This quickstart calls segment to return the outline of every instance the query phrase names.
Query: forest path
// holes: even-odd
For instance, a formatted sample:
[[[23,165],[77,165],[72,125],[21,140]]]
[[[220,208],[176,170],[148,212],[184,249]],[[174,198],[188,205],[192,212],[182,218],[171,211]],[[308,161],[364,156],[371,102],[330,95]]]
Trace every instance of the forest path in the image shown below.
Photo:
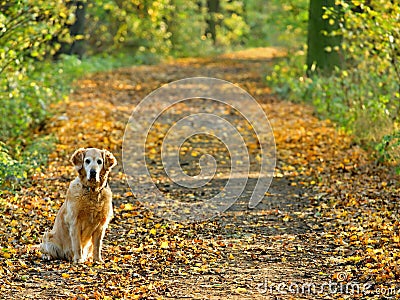
[[[283,53],[272,47],[239,52],[214,58],[182,59],[157,65],[132,67],[92,75],[76,81],[76,89],[65,103],[58,104],[53,108],[58,112],[48,123],[45,132],[55,134],[58,140],[56,151],[51,155],[48,169],[35,173],[33,186],[22,190],[17,197],[9,196],[3,213],[2,238],[3,254],[0,276],[2,297],[42,299],[107,299],[153,298],[236,299],[324,299],[355,296],[349,291],[339,291],[340,286],[354,281],[371,283],[368,288],[375,287],[377,276],[381,276],[381,282],[390,286],[397,279],[396,256],[379,266],[373,264],[379,260],[378,253],[371,254],[365,248],[365,231],[374,241],[375,249],[380,246],[391,253],[398,253],[398,240],[392,230],[383,231],[381,225],[396,226],[397,218],[388,212],[398,210],[396,202],[399,190],[394,177],[385,169],[376,166],[359,147],[352,144],[350,137],[336,130],[330,122],[318,120],[309,107],[280,100],[273,97],[264,81],[265,74]],[[277,165],[271,187],[260,204],[253,211],[247,208],[245,195],[226,212],[212,220],[188,225],[180,224],[159,218],[137,201],[127,185],[122,168],[121,153],[122,141],[126,123],[136,105],[151,92],[168,82],[195,76],[205,76],[223,79],[239,85],[257,100],[266,113],[273,129],[277,151]],[[75,149],[89,146],[108,149],[116,154],[119,164],[111,176],[110,185],[114,194],[115,216],[106,234],[103,252],[105,265],[88,264],[78,266],[59,261],[43,262],[34,247],[43,231],[52,225],[56,212],[64,199],[68,183],[75,175],[68,158]],[[224,149],[211,142],[204,147],[207,153],[220,153]],[[166,191],[183,201],[194,196],[170,189]],[[160,157],[156,150],[149,164],[156,172]],[[188,172],[196,170],[193,155],[187,157]],[[221,187],[221,183],[210,188],[203,196],[212,195]],[[251,131],[241,131],[255,145]],[[193,110],[193,106],[181,109],[182,116]],[[206,109],[217,112],[220,108],[214,103]],[[201,141],[193,141],[193,148],[200,147]],[[366,297],[364,291],[358,291],[357,296]],[[379,240],[371,234],[375,230],[379,235]],[[386,238],[386,245],[381,244],[381,237]],[[375,224],[374,217],[384,221]],[[239,126],[237,118],[230,121]],[[382,272],[392,272],[386,278]]]

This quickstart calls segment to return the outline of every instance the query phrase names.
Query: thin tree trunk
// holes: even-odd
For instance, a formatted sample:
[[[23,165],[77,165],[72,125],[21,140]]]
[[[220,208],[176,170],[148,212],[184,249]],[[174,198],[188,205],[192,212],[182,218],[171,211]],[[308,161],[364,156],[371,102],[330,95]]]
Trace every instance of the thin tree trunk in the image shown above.
[[[76,5],[77,7],[75,13],[76,19],[75,23],[71,26],[70,31],[71,36],[76,37],[80,37],[79,39],[75,39],[72,45],[71,44],[70,54],[75,54],[79,56],[80,57],[82,57],[85,51],[84,47],[85,45],[84,37],[85,31],[85,23],[86,11],[87,1],[77,1]]]
[[[340,7],[335,4],[335,0],[310,0],[309,9],[308,34],[308,47],[307,58],[308,74],[310,74],[317,70],[319,70],[323,74],[328,75],[333,71],[335,66],[341,67],[342,62],[340,54],[340,47],[342,39],[340,35],[331,36],[331,33],[339,28],[338,20],[334,20],[334,22],[329,18],[323,19],[324,10],[323,7],[334,8],[336,12],[340,13]]]
[[[60,54],[77,55],[81,58],[83,55],[85,50],[84,48],[85,44],[84,37],[85,26],[86,8],[88,0],[81,1],[75,1],[67,2],[68,7],[75,7],[75,23],[71,25],[69,29],[71,37],[75,39],[72,44],[66,43],[62,43],[61,47],[55,56],[59,56]]]
[[[207,24],[206,35],[210,35],[213,41],[213,44],[216,44],[217,40],[216,28],[217,22],[217,14],[220,10],[220,4],[219,0],[207,0],[207,4],[208,12],[209,15],[207,19]]]

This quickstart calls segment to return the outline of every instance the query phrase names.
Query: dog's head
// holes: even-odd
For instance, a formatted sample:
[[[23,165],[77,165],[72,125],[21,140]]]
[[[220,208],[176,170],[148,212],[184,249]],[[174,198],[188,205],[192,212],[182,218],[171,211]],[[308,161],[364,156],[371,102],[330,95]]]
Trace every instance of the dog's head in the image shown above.
[[[79,174],[81,181],[85,184],[91,186],[103,186],[106,182],[108,174],[113,167],[118,163],[113,155],[113,154],[106,150],[101,150],[94,148],[80,148],[71,156],[71,161],[75,167]]]

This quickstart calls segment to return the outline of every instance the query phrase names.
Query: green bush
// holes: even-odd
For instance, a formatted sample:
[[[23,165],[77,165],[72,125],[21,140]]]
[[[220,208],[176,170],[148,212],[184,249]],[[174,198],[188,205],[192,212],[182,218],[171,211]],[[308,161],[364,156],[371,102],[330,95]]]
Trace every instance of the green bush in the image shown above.
[[[246,22],[245,8],[244,6],[245,4],[241,1],[222,1],[221,6],[221,13],[217,14],[217,17],[219,21],[216,29],[217,39],[217,44],[221,46],[230,47],[241,44],[244,44],[246,39],[250,32],[250,28]]]
[[[397,131],[391,134],[387,135],[386,135],[382,138],[381,142],[376,145],[376,151],[377,149],[379,155],[378,158],[378,162],[390,161],[392,160],[399,159],[400,157],[400,131]],[[396,170],[399,175],[400,175],[400,168],[398,165],[396,169]]]
[[[292,50],[287,59],[281,61],[267,76],[267,80],[277,93],[293,101],[303,101],[313,104],[319,114],[323,117],[332,119],[345,129],[353,134],[356,141],[366,146],[373,147],[394,134],[398,130],[400,119],[400,63],[398,59],[400,44],[400,30],[399,21],[400,9],[398,4],[381,0],[373,0],[369,7],[358,1],[354,1],[350,4],[346,1],[339,1],[344,9],[340,15],[328,10],[323,18],[331,18],[332,22],[340,22],[340,31],[332,34],[343,34],[343,40],[340,51],[343,58],[343,67],[335,69],[331,76],[326,77],[321,74],[313,74],[312,77],[307,76],[305,62],[306,47],[304,46],[298,51]],[[398,158],[396,147],[380,148],[380,151],[389,151],[385,157]],[[324,51],[332,51],[331,48]]]
[[[42,124],[48,115],[48,104],[60,96],[48,80],[52,76],[41,71],[50,71],[38,68],[43,61],[55,54],[60,47],[60,42],[68,42],[70,38],[67,26],[74,21],[74,13],[64,5],[62,1],[42,1],[20,0],[16,1],[4,1],[0,3],[0,97],[2,101],[0,108],[0,159],[0,184],[13,188],[27,177],[27,170],[35,167],[43,158],[42,154],[46,153],[44,144],[52,145],[42,140],[35,140],[32,132]],[[39,143],[40,147],[33,151],[34,145]]]
[[[14,97],[12,101],[5,101],[0,110],[5,117],[0,121],[3,135],[0,140],[0,185],[13,189],[17,187],[33,172],[46,163],[48,155],[52,150],[56,141],[55,137],[32,133],[38,130],[38,126],[44,123],[53,112],[48,108],[49,104],[65,99],[71,91],[71,85],[74,80],[91,72],[104,71],[123,66],[144,62],[149,63],[153,59],[145,56],[135,57],[125,55],[117,56],[98,55],[81,60],[74,56],[62,55],[58,61],[43,61],[35,66],[32,72],[18,88],[18,97]],[[33,103],[40,103],[35,107]]]
[[[5,117],[0,120],[0,141],[19,144],[15,139],[26,138],[26,131],[40,124],[46,116],[47,101],[54,96],[41,81],[34,80],[29,76],[34,72],[38,62],[55,53],[60,46],[58,42],[53,41],[56,35],[59,41],[69,39],[67,25],[73,23],[73,13],[64,6],[61,1],[40,1],[18,0],[20,1],[1,2],[0,7],[0,70],[0,97],[4,99],[0,108],[1,115]]]
[[[0,142],[0,186],[14,191],[17,188],[27,179],[28,175],[41,170],[42,166],[46,164],[48,155],[54,150],[54,137],[50,136],[40,136],[35,139],[22,150],[20,149],[14,149],[13,157],[9,153],[9,148],[2,142]],[[0,194],[1,196],[1,189]]]

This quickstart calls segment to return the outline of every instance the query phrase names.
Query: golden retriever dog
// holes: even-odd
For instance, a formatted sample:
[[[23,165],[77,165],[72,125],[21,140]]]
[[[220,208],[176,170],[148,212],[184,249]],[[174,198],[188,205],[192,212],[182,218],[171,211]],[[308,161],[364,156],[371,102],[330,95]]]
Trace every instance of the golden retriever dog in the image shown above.
[[[94,148],[80,148],[72,155],[71,160],[79,175],[70,183],[65,200],[58,213],[52,230],[44,233],[42,242],[40,245],[40,250],[43,254],[43,258],[52,259],[50,258],[71,260],[75,263],[81,263],[90,258],[98,262],[103,262],[101,255],[102,241],[109,222],[113,216],[112,199],[112,193],[107,181],[108,175],[110,171],[117,163],[115,158],[108,150],[101,150]]]

